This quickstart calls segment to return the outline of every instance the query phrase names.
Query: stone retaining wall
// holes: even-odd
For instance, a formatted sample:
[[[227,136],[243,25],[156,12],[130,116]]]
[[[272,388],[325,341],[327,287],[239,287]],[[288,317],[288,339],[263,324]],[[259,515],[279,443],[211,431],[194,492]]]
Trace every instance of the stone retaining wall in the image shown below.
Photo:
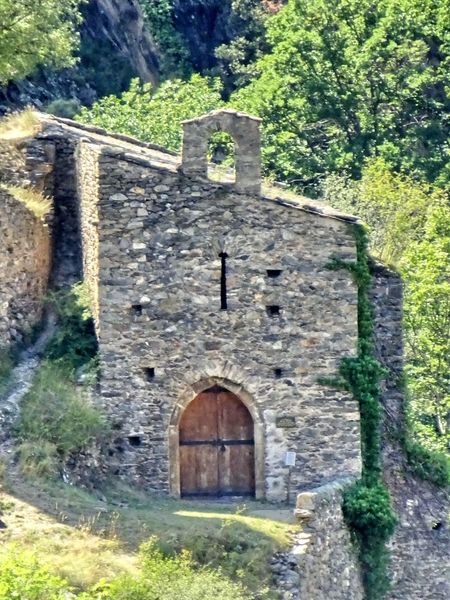
[[[20,343],[24,337],[41,318],[43,298],[47,289],[51,263],[51,246],[49,230],[43,221],[37,218],[21,203],[5,191],[0,188],[0,346],[5,347],[11,344]]]
[[[351,541],[350,534],[344,522],[342,510],[342,493],[347,483],[337,481],[327,485],[299,494],[297,498],[297,507],[295,512],[301,526],[301,531],[294,536],[294,542],[290,551],[276,556],[273,561],[273,570],[277,587],[283,600],[362,600],[364,596],[357,553]]]
[[[376,322],[375,335],[378,358],[385,368],[389,369],[389,375],[383,385],[384,422],[383,427],[383,467],[384,477],[390,489],[399,522],[390,544],[392,555],[391,571],[392,587],[389,600],[442,600],[450,598],[450,501],[449,490],[440,489],[428,482],[422,481],[414,476],[405,460],[399,441],[404,423],[404,393],[401,386],[403,361],[402,326],[402,282],[399,275],[381,266],[375,266],[372,293]]]

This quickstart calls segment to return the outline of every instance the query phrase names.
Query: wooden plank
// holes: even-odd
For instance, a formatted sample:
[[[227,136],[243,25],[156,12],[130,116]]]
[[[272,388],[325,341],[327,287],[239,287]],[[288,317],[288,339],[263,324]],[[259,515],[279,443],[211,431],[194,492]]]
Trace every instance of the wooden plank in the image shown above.
[[[254,446],[247,444],[225,444],[219,450],[218,464],[220,492],[226,494],[254,494],[255,487],[254,476]],[[252,418],[248,410],[238,397],[225,390],[218,393],[218,438],[225,441],[254,441],[254,428]]]
[[[218,473],[218,448],[214,445],[182,445],[183,442],[202,441],[209,441],[214,442],[218,438],[217,422],[217,394],[205,392],[196,397],[187,407],[180,422],[180,463],[181,491],[182,495],[191,494],[218,494],[219,490]]]

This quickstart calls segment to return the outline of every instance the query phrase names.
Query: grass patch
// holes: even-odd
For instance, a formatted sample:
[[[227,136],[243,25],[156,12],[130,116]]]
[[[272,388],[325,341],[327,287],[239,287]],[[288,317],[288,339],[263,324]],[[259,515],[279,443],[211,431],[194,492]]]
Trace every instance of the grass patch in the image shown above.
[[[52,203],[51,199],[44,196],[44,195],[32,188],[25,188],[18,186],[7,186],[9,185],[3,187],[8,193],[21,203],[38,219],[42,219],[50,213],[52,209]]]
[[[41,124],[33,109],[29,108],[23,111],[13,113],[0,120],[0,140],[16,142],[36,135],[41,130]]]
[[[10,350],[6,348],[0,348],[0,395],[4,392],[8,386],[11,376],[14,365],[14,362],[12,354]]]
[[[60,466],[73,454],[87,447],[92,443],[106,435],[109,430],[105,419],[87,398],[85,390],[76,385],[74,372],[64,364],[45,361],[36,374],[31,388],[21,401],[21,410],[15,429],[15,435],[19,441],[18,454],[21,466],[24,472],[38,476],[55,474]]]
[[[90,589],[103,578],[117,586],[124,580],[135,595],[108,595],[114,587],[102,583],[102,600],[121,598],[135,600],[152,596],[138,596],[141,588],[147,591],[149,578],[142,563],[149,554],[158,554],[154,567],[166,581],[168,590],[177,590],[179,600],[192,597],[181,595],[181,590],[166,580],[172,567],[185,568],[185,589],[202,589],[203,598],[213,598],[202,585],[207,582],[220,598],[237,600],[241,598],[275,599],[278,595],[268,588],[271,582],[270,561],[275,551],[286,548],[295,525],[287,521],[292,511],[278,510],[258,502],[250,502],[245,507],[167,499],[133,490],[125,486],[114,486],[97,495],[78,488],[51,481],[32,481],[16,477],[9,484],[11,493],[3,498],[15,506],[4,518],[9,528],[0,533],[3,542],[1,554],[11,549],[13,542],[21,549],[32,548],[40,563],[48,566],[51,573],[64,579],[77,591]],[[160,600],[176,598],[164,590]],[[230,588],[230,579],[239,585]],[[144,554],[138,550],[144,542]],[[199,580],[192,573],[201,573]],[[240,595],[242,586],[246,595]]]

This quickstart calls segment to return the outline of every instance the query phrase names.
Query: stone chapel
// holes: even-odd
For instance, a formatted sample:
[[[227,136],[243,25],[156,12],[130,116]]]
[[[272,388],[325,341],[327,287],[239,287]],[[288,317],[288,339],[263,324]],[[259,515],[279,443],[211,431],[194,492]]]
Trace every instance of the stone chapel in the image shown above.
[[[54,210],[51,226],[53,253],[52,280],[66,285],[83,279],[89,287],[99,347],[100,377],[97,399],[110,419],[115,439],[107,457],[115,474],[148,489],[177,496],[246,496],[284,502],[290,494],[342,478],[358,478],[361,468],[358,403],[347,393],[323,384],[323,379],[335,376],[342,358],[356,355],[358,289],[347,269],[330,270],[330,260],[356,261],[354,219],[300,197],[283,194],[283,189],[261,187],[260,120],[232,110],[221,110],[183,123],[184,139],[181,157],[162,148],[71,121],[40,115],[40,131],[25,144],[29,174],[23,177],[53,198]],[[208,141],[215,132],[228,132],[235,144],[235,181],[212,179],[207,160]],[[23,275],[4,283],[13,303],[25,294],[28,298],[27,310],[12,310],[15,315],[33,315],[31,291],[13,288]],[[48,262],[34,274],[36,291],[44,288],[48,275]],[[8,258],[10,265],[20,265],[20,250]],[[17,327],[6,319],[6,330]]]
[[[321,378],[334,376],[343,357],[355,355],[357,344],[357,288],[347,270],[329,270],[331,258],[354,261],[357,255],[349,217],[293,200],[266,197],[261,191],[259,119],[225,109],[184,123],[183,160],[155,152],[140,160],[116,148],[81,141],[77,161],[84,272],[92,291],[101,362],[101,399],[122,441],[113,457],[119,471],[150,489],[168,492],[175,496],[252,496],[274,500],[286,500],[289,475],[293,491],[341,478],[360,476],[359,406],[351,396],[320,383]],[[207,144],[215,131],[228,132],[235,142],[235,183],[218,183],[207,178]],[[295,465],[288,469],[286,452],[295,453]]]

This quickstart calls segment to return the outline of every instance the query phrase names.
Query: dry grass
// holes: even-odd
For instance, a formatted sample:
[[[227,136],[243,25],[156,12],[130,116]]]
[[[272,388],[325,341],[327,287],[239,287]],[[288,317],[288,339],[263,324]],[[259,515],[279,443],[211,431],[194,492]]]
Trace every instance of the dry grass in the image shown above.
[[[239,507],[229,504],[180,501],[152,496],[118,485],[97,496],[71,486],[52,483],[32,482],[16,476],[8,482],[8,494],[0,494],[0,503],[11,506],[2,517],[9,527],[0,531],[0,554],[9,550],[12,544],[35,553],[40,561],[47,563],[53,573],[63,576],[78,589],[85,589],[103,578],[109,579],[120,573],[138,573],[136,551],[140,543],[155,535],[166,553],[188,548],[200,563],[223,569],[224,573],[234,579],[240,571],[244,572],[242,582],[252,591],[259,591],[268,585],[270,578],[269,561],[274,552],[287,545],[294,526],[290,519],[291,511],[255,502]],[[276,596],[268,590],[263,597],[269,600]]]
[[[0,140],[2,140],[17,143],[25,139],[32,137],[41,130],[40,122],[35,113],[30,107],[24,111],[13,113],[0,120]]]
[[[50,213],[52,208],[52,200],[32,188],[25,188],[18,186],[13,186],[5,185],[4,189],[17,200],[27,207],[37,218],[42,219]]]

